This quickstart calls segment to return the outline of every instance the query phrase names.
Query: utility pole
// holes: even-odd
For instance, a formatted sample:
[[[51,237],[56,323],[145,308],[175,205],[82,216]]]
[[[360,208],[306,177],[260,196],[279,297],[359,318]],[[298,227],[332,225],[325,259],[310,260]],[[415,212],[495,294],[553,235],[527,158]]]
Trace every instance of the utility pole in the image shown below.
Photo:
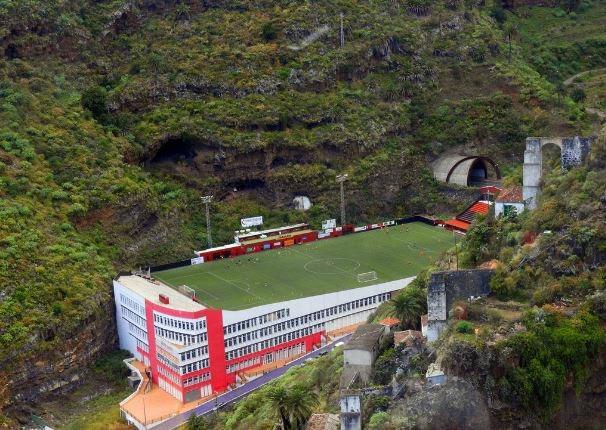
[[[209,196],[205,196],[201,197],[202,201],[205,205],[206,220],[207,228],[207,237],[208,247],[212,249],[212,239],[211,232],[210,215],[209,206],[213,198],[213,195],[207,195]]]
[[[460,269],[459,268],[459,263],[458,250],[456,237],[456,233],[453,229],[453,236],[455,248],[456,262],[456,270]]]
[[[336,180],[340,185],[340,198],[341,220],[341,225],[344,226],[345,224],[345,202],[344,187],[344,183],[347,179],[348,178],[348,174],[343,174],[341,175],[337,175]]]
[[[345,43],[344,32],[344,25],[343,21],[344,17],[344,15],[341,11],[340,16],[340,47],[343,48]]]

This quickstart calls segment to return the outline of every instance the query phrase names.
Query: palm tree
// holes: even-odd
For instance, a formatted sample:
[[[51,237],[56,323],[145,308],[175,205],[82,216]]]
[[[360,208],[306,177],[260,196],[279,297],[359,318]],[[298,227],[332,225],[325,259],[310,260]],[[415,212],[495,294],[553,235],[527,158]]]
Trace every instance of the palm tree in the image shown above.
[[[303,429],[307,421],[318,401],[317,396],[315,392],[300,385],[296,385],[288,389],[281,386],[273,387],[268,394],[268,397],[272,406],[277,413],[281,423],[282,430],[298,430]]]
[[[503,32],[507,39],[508,43],[509,50],[508,51],[508,63],[511,63],[512,57],[512,39],[517,33],[517,28],[516,24],[510,21],[507,21],[504,26],[503,28]]]
[[[289,408],[288,399],[288,391],[284,387],[280,386],[276,386],[271,389],[268,394],[268,398],[273,408],[278,412],[279,418],[281,422],[281,426],[283,430],[288,430],[290,427],[290,421],[288,409]]]
[[[402,292],[391,299],[390,303],[392,308],[390,313],[394,316],[399,319],[403,329],[410,325],[414,328],[418,327],[420,317],[425,310],[426,299],[422,289],[413,286],[406,289]]]
[[[295,386],[290,390],[289,395],[288,404],[290,411],[290,417],[292,429],[303,429],[307,421],[313,410],[318,405],[318,399],[315,392],[302,386]]]

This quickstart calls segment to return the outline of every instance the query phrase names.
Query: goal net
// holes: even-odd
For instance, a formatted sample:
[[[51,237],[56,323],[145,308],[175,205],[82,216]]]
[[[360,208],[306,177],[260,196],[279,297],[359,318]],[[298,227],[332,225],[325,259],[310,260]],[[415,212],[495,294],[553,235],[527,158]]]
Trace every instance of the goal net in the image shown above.
[[[182,285],[178,287],[178,291],[183,294],[192,299],[195,298],[195,291],[191,288],[185,285]]]
[[[358,274],[357,276],[358,282],[362,283],[367,282],[373,281],[378,279],[377,276],[376,271],[370,271],[372,272],[367,272]]]

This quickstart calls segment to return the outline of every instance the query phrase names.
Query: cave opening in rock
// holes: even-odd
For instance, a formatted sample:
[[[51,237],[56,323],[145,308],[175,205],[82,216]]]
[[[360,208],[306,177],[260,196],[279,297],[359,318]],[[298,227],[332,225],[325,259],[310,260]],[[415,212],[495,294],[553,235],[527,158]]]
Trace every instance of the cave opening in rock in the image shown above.
[[[150,163],[179,162],[187,162],[192,160],[196,155],[195,144],[192,140],[183,138],[171,138],[163,142],[155,155],[151,158]]]
[[[288,164],[288,161],[284,158],[279,156],[275,158],[274,158],[271,164],[271,168],[276,168],[284,166]]]
[[[242,191],[260,189],[265,187],[265,181],[260,179],[245,179],[234,182],[230,185],[238,191]]]
[[[20,58],[20,55],[16,46],[12,44],[9,44],[5,49],[4,54],[7,59],[11,60],[15,59]]]

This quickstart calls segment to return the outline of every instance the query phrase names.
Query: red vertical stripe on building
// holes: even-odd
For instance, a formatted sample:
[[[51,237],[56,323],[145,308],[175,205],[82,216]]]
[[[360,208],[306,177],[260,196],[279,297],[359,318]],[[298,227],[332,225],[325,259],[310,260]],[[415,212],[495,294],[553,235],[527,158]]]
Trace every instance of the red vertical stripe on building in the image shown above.
[[[155,305],[146,298],[145,303],[146,323],[148,340],[150,365],[152,374],[152,379],[153,383],[158,384],[157,357],[156,353],[155,332],[154,323],[153,312]]]
[[[226,391],[228,384],[225,366],[226,366],[222,311],[217,309],[209,309],[205,311],[206,316],[210,366],[211,372],[211,384],[214,392]]]

